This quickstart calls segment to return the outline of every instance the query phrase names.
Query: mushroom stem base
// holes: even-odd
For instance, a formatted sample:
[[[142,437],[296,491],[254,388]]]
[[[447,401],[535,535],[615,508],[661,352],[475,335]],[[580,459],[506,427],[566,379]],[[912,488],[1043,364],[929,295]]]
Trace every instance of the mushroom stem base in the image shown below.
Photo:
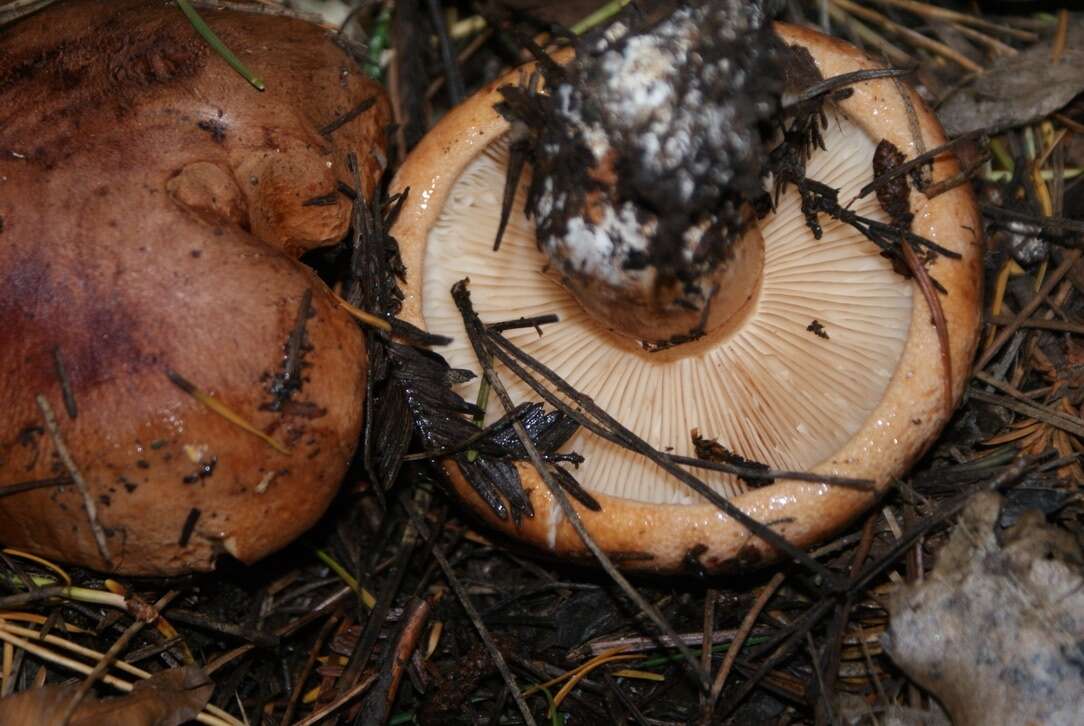
[[[636,339],[644,348],[651,350],[669,349],[709,336],[713,339],[737,329],[753,307],[762,277],[764,258],[764,240],[755,221],[744,234],[732,244],[732,255],[691,285],[656,274],[639,284],[616,284],[582,272],[554,274],[592,317],[615,333]],[[562,266],[550,265],[555,273]]]

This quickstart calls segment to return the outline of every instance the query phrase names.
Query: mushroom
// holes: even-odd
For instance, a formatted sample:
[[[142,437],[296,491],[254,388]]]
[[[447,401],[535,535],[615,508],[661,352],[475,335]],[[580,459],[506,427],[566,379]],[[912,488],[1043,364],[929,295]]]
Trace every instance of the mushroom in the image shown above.
[[[365,389],[364,337],[325,285],[297,258],[308,249],[339,242],[349,226],[352,202],[335,188],[340,181],[354,187],[345,152],[357,151],[362,189],[373,190],[381,173],[389,106],[380,86],[364,76],[321,28],[291,18],[211,10],[203,16],[220,38],[266,81],[266,92],[257,92],[202,39],[175,7],[157,2],[80,0],[61,3],[3,29],[0,42],[0,392],[0,543],[54,559],[125,574],[170,574],[209,569],[222,553],[250,562],[284,546],[319,519],[338,489],[358,440]]]
[[[604,182],[587,195],[578,231],[547,233],[546,205],[565,188],[534,187],[533,221],[524,215],[529,180],[521,184],[498,252],[493,251],[509,157],[510,123],[493,107],[507,100],[499,89],[531,77],[533,65],[506,74],[451,112],[418,144],[393,181],[393,191],[410,190],[394,230],[409,274],[403,316],[421,327],[455,336],[456,343],[442,352],[453,366],[480,369],[448,291],[457,280],[468,278],[475,308],[485,323],[556,312],[560,320],[539,335],[532,329],[511,330],[505,335],[659,450],[694,456],[693,428],[744,457],[783,469],[874,480],[876,492],[782,478],[757,488],[728,475],[701,470],[701,479],[749,515],[800,547],[821,540],[854,519],[925,450],[947,420],[946,389],[959,396],[976,343],[980,302],[980,224],[970,190],[961,186],[931,198],[911,189],[912,232],[959,254],[959,259],[937,258],[926,269],[948,291],[939,298],[947,323],[949,351],[942,350],[926,299],[854,227],[822,217],[823,236],[816,240],[803,215],[801,199],[793,187],[783,193],[772,213],[750,224],[747,209],[735,202],[728,209],[733,253],[715,268],[702,266],[673,286],[673,277],[629,282],[629,264],[606,266],[608,260],[623,259],[613,238],[651,215],[620,219],[620,210],[599,208],[627,170],[606,157],[607,142],[585,137],[597,149],[579,175]],[[713,572],[770,560],[779,553],[733,519],[641,457],[582,430],[566,446],[585,457],[575,476],[602,506],[598,512],[574,504],[596,542],[624,567],[664,572],[691,567]],[[873,156],[884,139],[909,158],[945,142],[934,115],[914,92],[890,78],[853,83],[850,95],[828,105],[823,150],[812,151],[807,176],[836,188],[845,205],[873,178]],[[517,465],[534,514],[520,523],[500,517],[483,502],[454,462],[444,461],[445,473],[462,500],[499,530],[561,557],[585,558],[585,547],[536,471],[527,464]],[[824,78],[880,67],[858,49],[806,28],[777,24],[765,27],[791,48],[804,49]],[[656,44],[628,73],[664,73],[672,46]],[[956,159],[942,153],[931,164],[934,183],[958,173]],[[515,400],[535,400],[529,388],[496,363]],[[876,197],[854,200],[851,210],[886,221]],[[665,306],[687,292],[693,315],[672,315]],[[708,208],[690,239],[715,223]],[[943,377],[945,355],[951,363],[951,380]],[[504,412],[491,399],[489,418]],[[473,401],[476,383],[460,390]]]

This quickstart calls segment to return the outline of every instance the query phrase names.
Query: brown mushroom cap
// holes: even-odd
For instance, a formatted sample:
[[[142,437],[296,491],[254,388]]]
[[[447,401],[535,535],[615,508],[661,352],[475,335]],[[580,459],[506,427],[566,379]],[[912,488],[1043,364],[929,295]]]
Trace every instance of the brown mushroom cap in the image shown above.
[[[4,29],[0,39],[0,381],[0,486],[66,475],[35,399],[43,395],[56,413],[60,433],[94,500],[112,561],[99,553],[81,495],[72,484],[0,496],[0,542],[63,561],[124,573],[169,574],[210,568],[223,551],[249,562],[283,546],[317,521],[336,492],[358,439],[365,386],[364,337],[318,278],[295,258],[304,250],[338,241],[349,226],[351,201],[335,193],[337,181],[352,179],[343,159],[349,149],[359,154],[365,188],[374,189],[390,110],[381,87],[365,77],[319,27],[282,17],[206,10],[204,16],[223,41],[266,81],[267,91],[258,93],[200,38],[176,7],[155,2],[85,0],[62,3]],[[310,316],[305,320],[300,387],[276,411],[271,386],[283,373],[287,345],[306,294],[311,294]],[[214,412],[169,380],[170,372],[180,375],[289,450],[287,455]],[[319,129],[373,97],[375,106],[328,135]],[[57,359],[71,390],[76,416],[65,412]]]
[[[942,354],[925,299],[853,228],[825,219],[825,237],[817,242],[805,226],[794,191],[760,227],[765,243],[764,276],[754,306],[735,329],[659,353],[646,353],[593,323],[566,294],[540,273],[545,259],[533,247],[533,226],[522,217],[520,201],[498,254],[490,252],[502,192],[505,123],[492,108],[500,85],[518,80],[517,71],[491,85],[444,119],[416,148],[393,183],[393,190],[412,189],[394,232],[411,275],[404,314],[415,323],[460,339],[446,354],[453,365],[477,368],[447,295],[450,282],[469,275],[476,309],[486,321],[557,312],[562,320],[540,336],[525,330],[514,339],[657,448],[690,453],[689,429],[695,427],[739,453],[781,468],[799,468],[826,475],[870,478],[882,489],[922,453],[946,422]],[[741,526],[643,460],[581,432],[569,445],[587,458],[576,477],[602,503],[601,513],[577,508],[597,542],[627,567],[663,571],[679,569],[691,553],[708,571],[761,561],[776,554]],[[945,142],[939,123],[917,95],[888,79],[855,83],[852,95],[835,106],[826,134],[827,151],[814,154],[808,176],[842,189],[840,200],[846,204],[871,177],[875,144],[886,138],[908,158]],[[913,231],[961,255],[961,260],[937,259],[927,269],[949,292],[940,299],[948,324],[954,393],[962,391],[976,343],[980,303],[980,224],[970,190],[960,187],[931,199],[912,189]],[[700,472],[700,476],[747,513],[799,545],[808,545],[840,529],[873,501],[874,494],[823,484],[782,481],[753,490],[728,477]],[[505,532],[562,556],[584,557],[585,548],[530,465],[518,467],[536,514],[519,525],[497,519],[450,462],[444,466],[456,490],[474,509]],[[811,30],[779,24],[776,31],[786,42],[807,47],[825,78],[877,65],[855,48]],[[934,182],[954,175],[959,167],[949,154],[932,164]],[[852,207],[865,215],[885,219],[872,195]],[[806,329],[815,319],[825,327],[827,341]],[[912,135],[909,104],[922,135],[921,144]],[[512,384],[513,395],[532,398],[523,386]]]

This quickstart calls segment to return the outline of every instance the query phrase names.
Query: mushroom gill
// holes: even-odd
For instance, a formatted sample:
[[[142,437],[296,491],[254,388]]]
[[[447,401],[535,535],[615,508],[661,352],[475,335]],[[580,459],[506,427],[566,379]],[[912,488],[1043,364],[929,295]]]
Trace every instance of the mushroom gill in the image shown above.
[[[912,288],[870,242],[851,226],[822,217],[824,234],[818,241],[806,225],[798,193],[791,188],[781,195],[776,210],[758,224],[764,240],[763,276],[751,305],[740,320],[696,341],[649,353],[629,337],[609,331],[593,317],[545,269],[548,259],[537,247],[534,223],[523,215],[526,180],[522,184],[499,252],[491,250],[499,221],[508,150],[505,136],[476,154],[453,185],[441,213],[429,231],[422,274],[422,312],[428,329],[455,336],[455,344],[441,351],[453,366],[480,370],[448,290],[458,279],[469,278],[475,306],[484,322],[554,313],[561,318],[540,336],[532,328],[509,331],[507,336],[660,450],[693,456],[692,428],[740,455],[778,468],[809,469],[838,451],[866,422],[892,378],[906,342],[912,315]],[[693,504],[701,499],[647,460],[582,430],[567,446],[586,457],[576,476],[592,492],[648,503]],[[836,109],[824,133],[825,149],[815,151],[806,168],[809,177],[840,190],[839,199],[846,205],[871,178],[875,140]],[[703,481],[729,497],[743,492],[746,485],[729,475],[703,471]],[[886,218],[872,195],[851,204],[852,211],[881,221]],[[498,366],[516,401],[536,399],[527,386]],[[470,401],[477,397],[477,379],[459,392]],[[490,401],[490,420],[500,415],[499,403]]]

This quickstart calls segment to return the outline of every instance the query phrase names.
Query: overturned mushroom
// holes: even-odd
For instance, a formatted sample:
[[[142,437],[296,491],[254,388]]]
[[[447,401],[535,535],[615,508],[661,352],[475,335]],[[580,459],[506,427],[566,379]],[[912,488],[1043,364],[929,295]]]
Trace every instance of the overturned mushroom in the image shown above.
[[[787,58],[810,59],[824,79],[878,66],[846,43],[792,25],[768,25],[733,2],[689,7],[639,35],[620,25],[579,53],[565,84],[552,88],[550,114],[538,121],[539,95],[499,90],[527,80],[530,68],[509,73],[448,115],[415,149],[392,185],[411,194],[394,231],[411,274],[404,313],[414,322],[457,339],[444,353],[452,365],[479,369],[448,288],[468,277],[475,308],[485,322],[554,313],[561,319],[539,335],[532,329],[509,330],[506,337],[558,374],[659,450],[694,456],[693,429],[742,457],[782,469],[873,479],[878,490],[917,458],[948,419],[947,390],[958,396],[975,346],[979,309],[979,224],[970,192],[960,187],[931,199],[904,186],[913,220],[909,231],[959,258],[931,255],[926,270],[941,286],[949,350],[943,350],[926,299],[854,225],[816,213],[792,185],[783,190],[773,211],[758,219],[753,212],[757,197],[772,185],[745,138],[726,138],[727,123],[742,124],[771,148],[771,121],[780,110]],[[643,457],[582,431],[567,446],[586,457],[575,476],[602,506],[598,513],[577,507],[592,536],[626,566],[663,571],[690,565],[711,571],[772,557],[773,549]],[[938,121],[918,97],[895,79],[857,81],[825,107],[824,149],[813,148],[804,176],[838,191],[838,206],[865,219],[894,223],[876,195],[855,199],[874,176],[874,152],[888,143],[908,159],[944,141]],[[703,471],[697,475],[753,517],[796,544],[807,545],[837,530],[869,505],[875,494],[821,483],[780,480],[758,488],[727,474]],[[493,514],[453,463],[444,466],[461,497],[502,530],[557,554],[582,556],[583,545],[538,476],[527,464],[519,468],[535,514],[519,524]],[[536,167],[526,171],[495,254],[512,137],[513,158],[529,137]],[[777,37],[778,57],[739,67],[742,83],[717,78],[736,52]],[[702,88],[676,78],[671,69],[685,58],[701,59]],[[942,154],[930,169],[934,182],[956,174],[956,160]],[[518,400],[537,398],[527,386],[497,365]],[[690,90],[721,95],[699,99],[712,117],[698,119],[690,109]],[[697,39],[700,28],[728,27],[717,39]],[[518,121],[513,135],[495,104]],[[491,418],[503,411],[491,400]]]
[[[209,10],[204,16],[222,40],[265,78],[267,91],[257,92],[205,43],[174,6],[157,2],[80,0],[59,4],[4,29],[0,38],[0,398],[0,542],[64,561],[125,573],[164,574],[210,568],[221,552],[249,562],[283,546],[317,520],[337,490],[358,439],[365,385],[364,337],[314,273],[296,260],[303,251],[339,241],[349,225],[351,201],[335,190],[339,182],[354,187],[345,152],[358,152],[362,190],[372,190],[379,176],[389,107],[381,87],[365,77],[321,29],[294,19]]]

